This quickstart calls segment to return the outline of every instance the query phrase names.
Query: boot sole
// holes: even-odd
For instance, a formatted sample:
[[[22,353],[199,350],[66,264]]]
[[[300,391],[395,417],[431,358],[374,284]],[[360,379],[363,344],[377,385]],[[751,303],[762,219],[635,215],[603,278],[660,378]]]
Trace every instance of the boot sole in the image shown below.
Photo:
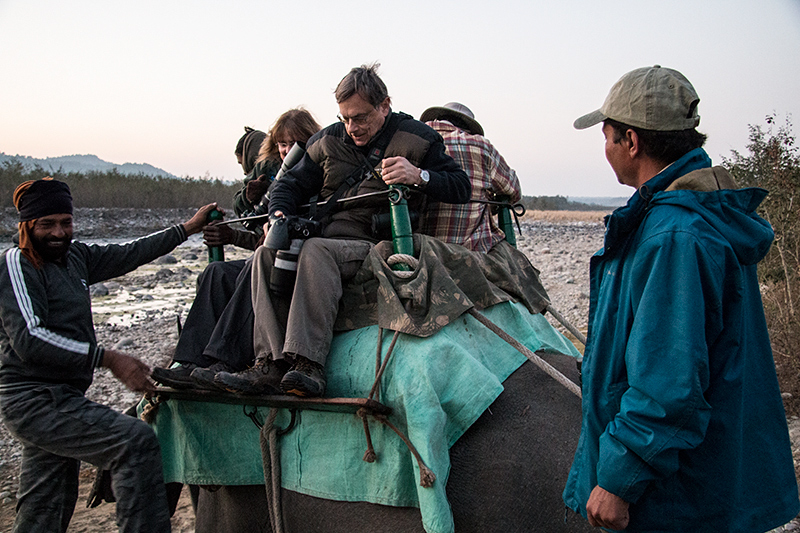
[[[194,370],[190,376],[192,381],[194,388],[213,391],[226,391],[226,389],[216,383],[214,380],[216,373],[210,376],[205,375],[206,371],[200,374],[202,375],[196,376]],[[210,371],[206,372],[210,374]]]
[[[254,386],[249,384],[245,386],[241,386],[228,383],[215,377],[214,386],[231,393],[251,395],[278,395],[282,394],[280,390],[271,385],[266,384],[259,386]]]
[[[151,374],[152,379],[156,382],[171,388],[179,389],[194,388],[194,382],[189,378],[182,379],[173,377],[171,374],[168,374],[169,370],[160,368],[154,368]]]
[[[284,393],[304,397],[321,397],[324,393],[324,386],[321,391],[317,386],[314,391],[310,390],[306,381],[302,378],[293,376],[289,372],[283,379],[280,384],[280,388]]]

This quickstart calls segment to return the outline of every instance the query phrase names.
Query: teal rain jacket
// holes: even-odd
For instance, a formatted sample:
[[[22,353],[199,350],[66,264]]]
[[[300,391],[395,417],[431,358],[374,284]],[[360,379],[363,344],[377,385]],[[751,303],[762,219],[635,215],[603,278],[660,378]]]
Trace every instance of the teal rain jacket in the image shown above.
[[[588,341],[583,362],[583,416],[581,437],[563,496],[568,507],[586,516],[586,502],[596,484],[631,503],[629,532],[762,532],[788,522],[800,509],[785,415],[776,376],[755,267],[767,252],[773,239],[772,227],[754,212],[766,195],[764,189],[726,189],[725,180],[733,181],[724,169],[713,167],[705,150],[694,149],[642,186],[626,204],[607,217],[604,248],[592,258]]]

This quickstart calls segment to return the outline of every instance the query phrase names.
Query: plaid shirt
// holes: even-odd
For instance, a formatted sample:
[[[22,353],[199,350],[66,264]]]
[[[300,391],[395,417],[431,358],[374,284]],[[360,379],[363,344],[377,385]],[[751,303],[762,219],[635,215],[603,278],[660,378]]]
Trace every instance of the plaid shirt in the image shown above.
[[[434,120],[426,123],[443,136],[447,152],[465,171],[471,180],[472,190],[471,200],[493,200],[495,195],[508,195],[513,203],[521,199],[521,188],[515,171],[510,168],[502,156],[484,136],[470,134],[445,121]],[[498,242],[505,238],[503,231],[499,228],[487,204],[471,202],[467,204],[432,203],[422,216],[419,232],[433,236],[445,242],[460,244],[473,251],[487,252]]]

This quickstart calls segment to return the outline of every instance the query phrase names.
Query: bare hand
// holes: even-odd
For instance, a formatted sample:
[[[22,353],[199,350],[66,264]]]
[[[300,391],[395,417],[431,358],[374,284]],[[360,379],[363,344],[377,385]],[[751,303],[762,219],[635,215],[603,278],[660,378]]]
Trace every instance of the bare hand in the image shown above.
[[[146,392],[154,390],[155,386],[150,377],[151,370],[149,366],[137,359],[122,352],[115,350],[105,350],[103,357],[103,366],[111,370],[112,374],[123,383],[126,387],[135,392]]]
[[[413,185],[422,183],[420,176],[420,169],[413,165],[404,157],[400,156],[385,158],[382,162],[382,177],[384,182],[388,185],[396,185],[400,184]]]
[[[201,231],[207,224],[207,217],[212,210],[217,209],[224,214],[224,210],[218,207],[216,202],[200,208],[191,219],[183,224],[184,229],[187,234],[187,236],[195,234]]]
[[[228,224],[220,225],[216,221],[203,227],[204,244],[208,246],[217,246],[229,244],[233,244],[236,232]]]
[[[628,525],[629,521],[628,502],[598,486],[596,486],[592,491],[586,506],[589,524],[594,527],[602,527],[614,530],[624,530]]]

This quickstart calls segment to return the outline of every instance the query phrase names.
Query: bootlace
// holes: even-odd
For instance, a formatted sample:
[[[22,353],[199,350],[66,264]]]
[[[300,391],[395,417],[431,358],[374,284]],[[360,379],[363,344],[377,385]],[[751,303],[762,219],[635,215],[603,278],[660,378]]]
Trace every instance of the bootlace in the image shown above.
[[[254,365],[239,374],[248,376],[252,375],[256,375],[258,376],[267,374],[269,371],[269,366],[265,359],[260,359],[255,361]]]
[[[298,356],[293,369],[304,374],[309,375],[315,374],[321,372],[322,368],[319,364],[304,357]]]

